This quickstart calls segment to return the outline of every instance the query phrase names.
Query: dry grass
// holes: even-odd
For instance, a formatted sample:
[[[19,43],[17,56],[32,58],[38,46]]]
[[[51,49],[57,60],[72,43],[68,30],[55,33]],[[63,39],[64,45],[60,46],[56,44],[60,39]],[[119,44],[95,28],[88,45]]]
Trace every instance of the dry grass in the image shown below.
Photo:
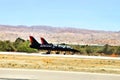
[[[71,71],[75,71],[82,72],[80,71],[94,72],[98,72],[102,73],[100,72],[107,73],[115,73],[120,74],[120,60],[109,60],[93,59],[84,59],[68,58],[64,58],[52,57],[48,57],[32,56],[26,56],[10,55],[5,55],[1,54],[0,57],[0,67],[3,68],[22,68],[37,69],[41,69],[56,70]]]

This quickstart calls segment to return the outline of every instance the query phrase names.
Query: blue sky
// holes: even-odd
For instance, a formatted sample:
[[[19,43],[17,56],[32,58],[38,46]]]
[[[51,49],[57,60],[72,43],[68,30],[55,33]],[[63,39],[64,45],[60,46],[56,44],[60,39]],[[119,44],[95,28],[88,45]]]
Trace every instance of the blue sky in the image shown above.
[[[112,31],[120,31],[120,0],[0,0],[0,24],[9,25],[25,25],[29,26],[34,25],[45,25],[57,27],[73,27],[87,29],[101,30]]]

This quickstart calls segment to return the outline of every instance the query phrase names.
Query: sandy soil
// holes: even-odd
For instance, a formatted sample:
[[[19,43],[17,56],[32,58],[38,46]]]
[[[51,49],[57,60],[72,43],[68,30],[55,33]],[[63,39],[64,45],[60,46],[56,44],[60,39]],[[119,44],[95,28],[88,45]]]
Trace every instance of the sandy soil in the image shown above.
[[[90,72],[107,73],[115,73],[120,74],[120,60],[111,60],[95,59],[84,59],[74,58],[70,58],[54,57],[49,57],[33,56],[28,56],[18,55],[14,55],[0,54],[0,68],[20,68],[37,69],[41,69],[54,70],[69,71],[86,72]]]

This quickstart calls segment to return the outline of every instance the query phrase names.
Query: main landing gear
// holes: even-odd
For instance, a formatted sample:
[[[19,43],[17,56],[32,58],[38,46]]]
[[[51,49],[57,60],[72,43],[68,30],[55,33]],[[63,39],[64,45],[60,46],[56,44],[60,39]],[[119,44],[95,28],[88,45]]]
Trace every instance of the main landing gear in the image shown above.
[[[47,53],[46,51],[46,54],[50,54],[51,52],[52,51],[48,51]]]

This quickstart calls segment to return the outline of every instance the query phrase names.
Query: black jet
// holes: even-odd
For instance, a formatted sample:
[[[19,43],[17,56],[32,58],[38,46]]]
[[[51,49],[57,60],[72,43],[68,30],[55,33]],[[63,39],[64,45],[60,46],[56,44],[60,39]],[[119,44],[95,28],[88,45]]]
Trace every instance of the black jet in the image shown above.
[[[48,43],[45,39],[41,37],[41,44],[32,36],[30,36],[30,43],[31,41],[30,47],[33,48],[40,50],[47,50],[48,51],[47,54],[50,54],[51,51],[57,51],[58,54],[58,51],[67,51],[75,53],[75,52],[79,52],[79,51],[74,49],[69,46],[63,45],[57,45],[50,43]]]

